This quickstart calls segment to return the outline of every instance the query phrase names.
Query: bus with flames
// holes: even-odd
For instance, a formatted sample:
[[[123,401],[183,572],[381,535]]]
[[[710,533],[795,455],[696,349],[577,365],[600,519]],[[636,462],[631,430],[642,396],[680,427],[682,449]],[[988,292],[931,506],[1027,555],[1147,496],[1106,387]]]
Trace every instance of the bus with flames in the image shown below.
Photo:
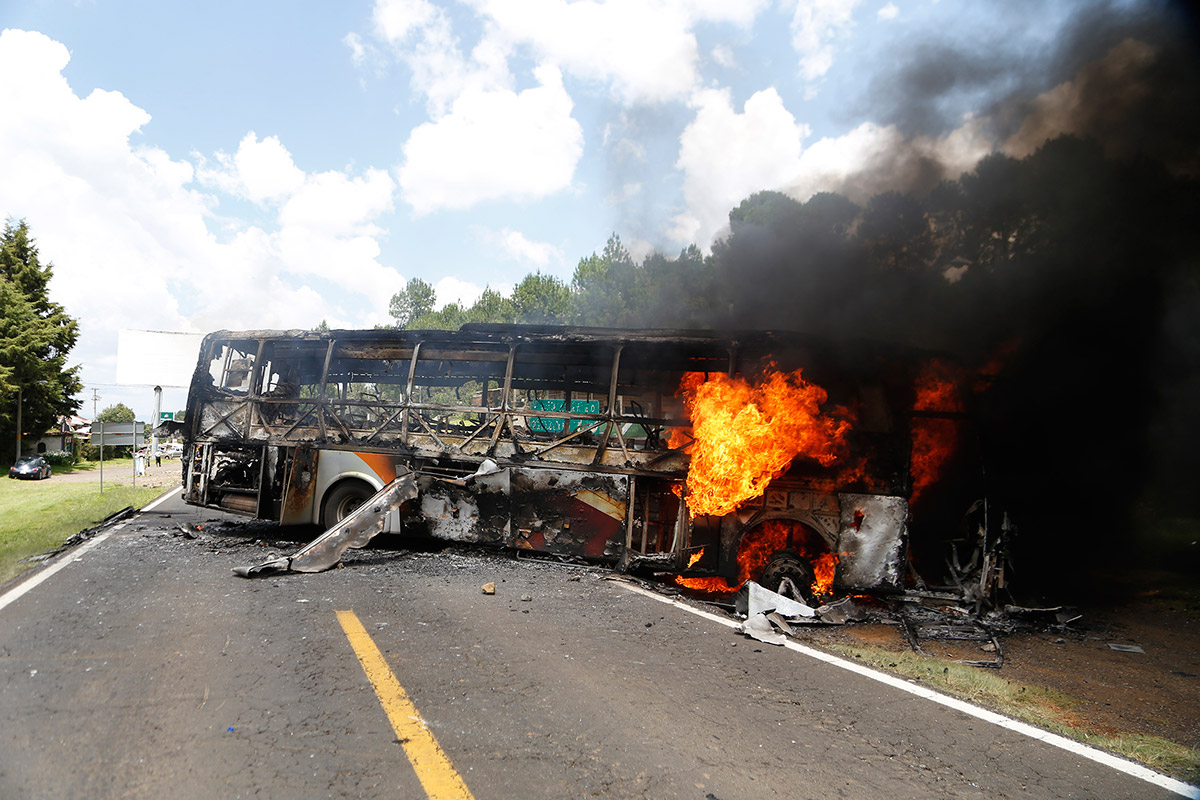
[[[931,361],[878,344],[827,342],[785,332],[635,331],[554,326],[468,325],[457,331],[364,330],[214,332],[203,339],[184,420],[184,501],[284,524],[333,525],[402,472],[416,473],[419,495],[388,513],[386,532],[571,556],[677,574],[683,586],[730,593],[750,579],[805,595],[902,589],[908,558],[910,503],[935,469],[921,463],[936,450],[916,434],[922,417],[953,421],[962,411],[951,402],[922,400],[921,378]]]

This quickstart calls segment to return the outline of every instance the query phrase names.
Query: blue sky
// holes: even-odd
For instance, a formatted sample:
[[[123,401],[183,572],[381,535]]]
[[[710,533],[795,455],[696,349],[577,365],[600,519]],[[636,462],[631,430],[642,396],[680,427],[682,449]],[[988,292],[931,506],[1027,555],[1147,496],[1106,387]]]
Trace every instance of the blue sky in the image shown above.
[[[1038,62],[1079,3],[942,0],[514,0],[204,3],[8,0],[0,8],[0,175],[0,214],[27,220],[55,274],[52,293],[83,325],[75,357],[105,405],[124,401],[149,419],[150,391],[114,385],[117,331],[124,328],[200,332],[223,328],[369,327],[387,321],[387,300],[413,276],[436,285],[440,301],[472,301],[486,285],[504,292],[535,269],[569,280],[578,259],[600,249],[614,230],[639,257],[656,248],[672,255],[691,243],[706,248],[721,234],[729,209],[754,191],[773,188],[805,199],[816,191],[840,188],[857,171],[882,168],[897,141],[918,141],[947,163],[967,170],[981,155],[1003,146],[980,121],[990,94],[1005,88],[1004,73],[980,90],[948,93],[918,126],[898,124],[883,111],[897,66],[935,40]],[[183,392],[173,391],[166,406],[182,407]]]

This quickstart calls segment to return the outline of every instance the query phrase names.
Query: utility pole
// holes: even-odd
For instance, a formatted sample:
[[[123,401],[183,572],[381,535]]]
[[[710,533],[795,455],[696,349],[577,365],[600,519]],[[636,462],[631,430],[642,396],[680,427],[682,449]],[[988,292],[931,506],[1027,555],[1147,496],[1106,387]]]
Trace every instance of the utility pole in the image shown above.
[[[158,449],[158,437],[156,429],[160,422],[162,394],[162,386],[154,386],[154,393],[155,397],[154,418],[152,422],[151,439],[151,445],[150,454],[156,453]]]
[[[18,385],[17,398],[16,431],[16,460],[21,459],[22,415],[22,388]]]
[[[103,495],[103,424],[97,422],[97,404],[99,397],[97,389],[93,388],[93,417],[91,429],[93,442],[95,440],[96,428],[98,424],[100,427],[100,444],[99,448],[100,460],[99,485],[100,491]]]

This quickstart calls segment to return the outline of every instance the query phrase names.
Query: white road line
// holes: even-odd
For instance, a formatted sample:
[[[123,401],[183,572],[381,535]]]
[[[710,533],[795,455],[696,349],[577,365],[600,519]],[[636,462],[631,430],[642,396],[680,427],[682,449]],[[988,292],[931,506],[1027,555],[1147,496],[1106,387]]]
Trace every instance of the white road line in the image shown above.
[[[1086,758],[1175,793],[1191,800],[1200,800],[1200,787],[1182,782],[1138,764],[1056,734],[1051,733],[909,681],[838,657],[787,639],[784,645],[788,649],[919,697],[962,712],[971,716]],[[689,605],[635,585],[622,582],[618,584],[629,590],[730,628],[738,628],[740,623]]]
[[[108,538],[113,532],[123,529],[128,522],[121,522],[79,546],[63,554],[48,566],[0,596],[0,611],[67,566],[80,558]],[[181,486],[163,495],[139,511],[130,521],[134,520],[143,513],[152,510],[182,490]]]
[[[182,490],[183,486],[177,486],[171,491],[161,496],[143,508],[138,513],[138,515],[153,510],[171,498]]]

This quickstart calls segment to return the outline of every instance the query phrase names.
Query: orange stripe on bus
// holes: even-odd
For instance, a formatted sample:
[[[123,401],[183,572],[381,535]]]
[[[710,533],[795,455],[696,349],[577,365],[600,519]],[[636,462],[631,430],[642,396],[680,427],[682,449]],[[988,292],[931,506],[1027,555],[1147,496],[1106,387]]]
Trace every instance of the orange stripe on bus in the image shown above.
[[[396,479],[396,474],[394,457],[386,455],[373,453],[356,453],[376,474],[385,485]]]

